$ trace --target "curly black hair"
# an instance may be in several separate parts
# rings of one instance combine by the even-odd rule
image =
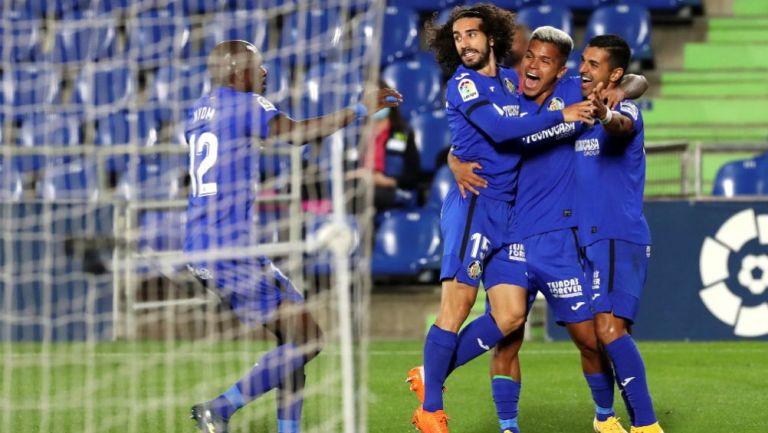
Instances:
[[[426,39],[429,48],[434,51],[438,62],[446,75],[450,76],[462,62],[454,42],[453,25],[456,20],[469,17],[482,19],[480,30],[484,32],[487,37],[494,40],[493,52],[497,60],[501,60],[510,54],[516,27],[515,22],[515,16],[512,12],[491,4],[481,3],[469,7],[457,6],[451,12],[447,21],[444,25],[437,24],[437,13],[425,24]]]

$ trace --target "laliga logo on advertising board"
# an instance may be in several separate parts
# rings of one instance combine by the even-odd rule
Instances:
[[[756,216],[753,209],[746,209],[735,214],[723,223],[713,238],[708,236],[703,243],[700,255],[700,274],[704,287],[700,293],[701,299],[710,312],[722,322],[734,327],[734,334],[743,337],[758,337],[768,334],[768,214]]]

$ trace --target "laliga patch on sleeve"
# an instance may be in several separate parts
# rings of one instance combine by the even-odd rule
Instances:
[[[620,104],[619,111],[631,117],[634,121],[638,121],[638,109],[633,103],[626,101],[622,101]]]
[[[276,110],[276,108],[272,103],[262,96],[258,96],[257,98],[257,102],[262,106],[265,111],[272,111]]]
[[[458,85],[459,94],[464,102],[478,98],[479,96],[475,83],[470,79],[462,79]]]

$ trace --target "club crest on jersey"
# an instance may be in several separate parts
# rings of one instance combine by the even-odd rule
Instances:
[[[464,79],[459,82],[458,87],[459,93],[461,97],[464,102],[475,99],[479,96],[475,83],[469,79]]]
[[[507,89],[510,93],[514,93],[516,90],[516,88],[513,82],[508,78],[504,78],[504,83]]]
[[[265,111],[271,111],[276,110],[275,106],[272,103],[262,96],[258,96],[257,98],[257,102],[263,107]]]
[[[548,111],[556,111],[561,110],[565,108],[565,104],[563,100],[558,97],[554,97],[550,102],[548,106]]]
[[[479,260],[475,260],[469,264],[467,271],[468,277],[474,280],[479,279],[483,271],[481,262]]]

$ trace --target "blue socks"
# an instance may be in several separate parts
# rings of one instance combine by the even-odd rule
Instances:
[[[212,402],[215,409],[222,417],[228,420],[236,411],[258,397],[281,384],[287,376],[305,364],[305,357],[297,347],[290,343],[279,346],[261,357],[258,362],[248,374]]]
[[[443,409],[442,388],[448,373],[457,343],[457,334],[432,325],[427,334],[424,347],[425,400],[423,404],[423,409],[427,411],[432,412]]]
[[[604,421],[610,417],[615,416],[615,412],[613,408],[614,392],[614,379],[611,371],[593,374],[583,374],[590,388],[596,408],[596,418],[600,421]]]
[[[628,405],[628,410],[632,416],[632,425],[637,426],[644,426],[653,424],[657,421],[647,383],[644,363],[635,343],[630,335],[625,335],[606,345],[606,350],[613,363],[618,384]]]
[[[509,430],[513,433],[519,433],[519,429],[517,421],[518,413],[518,405],[521,388],[521,384],[514,381],[510,376],[495,375],[492,380],[491,385],[493,399],[495,403],[497,414],[499,420],[501,431]]]
[[[486,313],[471,322],[459,332],[454,358],[449,369],[449,373],[486,352],[492,348],[504,337],[492,317]]]
[[[303,365],[290,374],[290,379],[281,383],[277,389],[277,405],[278,433],[299,433],[301,416],[303,405],[303,392],[306,379]]]

